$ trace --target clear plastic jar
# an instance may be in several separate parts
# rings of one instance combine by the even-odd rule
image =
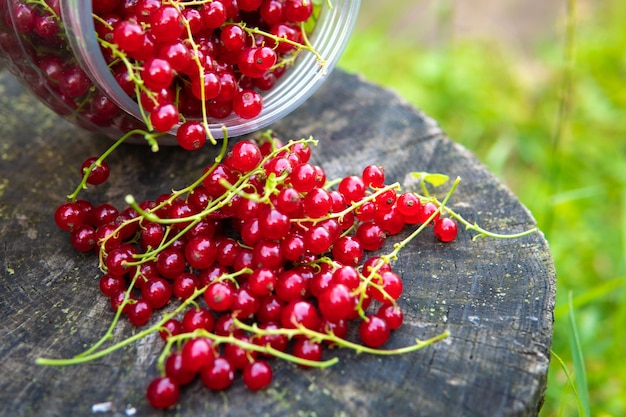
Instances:
[[[145,128],[140,107],[122,88],[116,80],[101,51],[96,34],[91,0],[0,0],[0,59],[9,70],[29,87],[36,96],[58,114],[87,129],[116,137],[134,128]],[[361,0],[323,0],[319,16],[308,38],[313,47],[326,62],[322,70],[315,55],[303,50],[295,62],[270,90],[261,93],[263,98],[263,109],[259,115],[251,119],[243,119],[232,114],[225,118],[209,119],[209,127],[213,136],[219,138],[223,136],[222,128],[226,126],[229,136],[238,136],[262,129],[282,118],[301,104],[321,85],[335,66],[347,43],[355,23]],[[58,34],[54,33],[54,22],[34,22],[21,14],[25,5],[42,15],[41,10],[59,13]],[[175,134],[178,124],[170,133]],[[174,141],[167,137],[165,143]]]

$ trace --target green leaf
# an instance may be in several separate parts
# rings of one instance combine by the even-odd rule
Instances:
[[[449,176],[442,174],[438,173],[418,172],[412,172],[411,175],[415,178],[419,179],[419,180],[427,182],[436,187],[443,185],[449,180]]]

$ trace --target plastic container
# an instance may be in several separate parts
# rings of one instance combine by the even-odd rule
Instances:
[[[29,87],[36,96],[58,114],[80,126],[116,138],[135,127],[145,128],[139,106],[136,101],[124,92],[107,66],[96,37],[91,0],[46,0],[47,4],[60,13],[61,22],[57,21],[58,33],[54,34],[54,22],[33,23],[20,14],[25,4],[41,12],[43,2],[39,0],[0,0],[0,59],[9,70]],[[332,8],[325,0],[316,23],[308,38],[313,46],[326,61],[324,69],[320,69],[316,57],[307,51],[302,51],[296,61],[269,91],[263,92],[263,109],[259,116],[252,119],[243,119],[232,114],[224,119],[209,119],[209,127],[214,137],[219,138],[223,136],[222,126],[226,126],[229,136],[239,136],[265,128],[288,114],[304,102],[324,81],[335,66],[347,43],[354,26],[360,5],[360,0],[331,0]],[[175,143],[175,137],[168,137],[162,143]],[[59,81],[61,70],[64,74],[63,86]],[[175,134],[176,126],[170,133]]]

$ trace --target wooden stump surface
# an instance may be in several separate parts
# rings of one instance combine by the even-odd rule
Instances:
[[[401,255],[395,267],[402,275],[406,291],[399,302],[405,312],[405,324],[393,333],[387,347],[394,348],[412,344],[415,338],[426,339],[449,329],[451,337],[421,351],[394,357],[359,355],[347,350],[326,351],[327,357],[338,356],[341,362],[325,370],[302,370],[288,363],[273,360],[275,375],[270,389],[250,393],[239,380],[225,393],[209,393],[198,380],[184,390],[178,407],[172,411],[151,410],[144,398],[146,385],[157,373],[155,362],[163,345],[156,335],[99,360],[69,367],[45,367],[34,364],[37,357],[71,357],[97,341],[109,325],[112,314],[107,300],[96,289],[99,276],[95,254],[76,254],[66,234],[55,228],[53,211],[77,185],[80,161],[104,151],[112,142],[81,130],[48,111],[5,71],[0,71],[0,264],[1,360],[0,387],[0,416],[87,416],[91,415],[186,416],[537,416],[544,394],[550,356],[556,276],[548,246],[541,232],[516,240],[472,239],[473,234],[463,230],[453,244],[438,244],[430,230],[423,233]],[[384,165],[389,181],[398,181],[408,189],[415,186],[410,171],[440,172],[463,179],[448,206],[487,229],[502,233],[520,232],[536,225],[530,213],[472,154],[448,138],[437,123],[390,92],[337,69],[311,100],[271,128],[284,139],[313,136],[321,142],[313,151],[314,162],[323,166],[330,178],[359,173],[369,163]],[[111,202],[121,207],[125,195],[131,193],[138,199],[152,198],[193,181],[216,154],[212,149],[193,154],[174,148],[164,148],[154,155],[146,146],[127,146],[110,156],[111,178],[107,184],[89,190],[85,196],[95,202]],[[133,329],[123,323],[115,333],[116,341],[133,333]],[[112,408],[110,412],[93,414],[92,405],[109,402]],[[407,232],[386,244],[385,252]]]

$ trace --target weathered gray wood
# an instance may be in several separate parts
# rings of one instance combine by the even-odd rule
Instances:
[[[65,234],[56,230],[51,213],[77,182],[77,163],[101,152],[112,142],[81,131],[55,116],[29,96],[6,72],[0,72],[0,265],[1,343],[0,416],[53,416],[90,415],[92,404],[111,401],[115,411],[104,415],[125,415],[126,406],[135,407],[140,416],[178,415],[367,416],[534,416],[540,407],[546,383],[552,333],[555,275],[548,245],[540,233],[513,241],[484,239],[472,242],[470,233],[462,232],[456,242],[447,245],[436,243],[431,234],[424,232],[396,264],[405,281],[405,294],[401,300],[406,316],[405,325],[393,334],[389,347],[408,345],[416,338],[429,338],[449,328],[452,337],[422,351],[399,357],[358,356],[349,351],[334,351],[341,363],[324,371],[303,371],[285,363],[276,364],[275,381],[269,390],[251,394],[239,383],[223,395],[209,392],[198,382],[186,389],[175,412],[156,412],[145,405],[144,388],[157,371],[153,365],[162,345],[153,337],[98,361],[66,368],[35,366],[36,357],[68,357],[78,353],[101,337],[112,317],[106,300],[98,294],[95,256],[75,254]],[[464,178],[449,204],[464,216],[496,232],[518,232],[534,226],[533,217],[499,181],[467,151],[447,138],[439,125],[392,93],[337,70],[313,98],[289,117],[272,127],[284,139],[312,135],[321,141],[313,156],[331,176],[358,174],[368,162],[383,165],[389,178],[410,186],[409,171],[440,172]],[[153,155],[146,146],[129,146],[111,156],[112,181],[87,194],[93,201],[120,204],[128,192],[139,198],[153,198],[169,189],[188,184],[213,157],[211,150],[193,155],[171,147]],[[122,325],[116,337],[128,336],[133,330]]]

